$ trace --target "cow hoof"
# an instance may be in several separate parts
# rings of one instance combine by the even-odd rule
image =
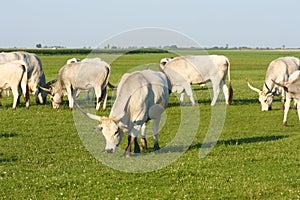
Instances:
[[[160,150],[159,144],[154,144],[154,151]]]
[[[287,126],[287,121],[284,121],[286,122],[283,122],[282,126],[283,124],[283,126]]]
[[[107,109],[102,109],[102,112],[105,112],[106,110]]]
[[[69,106],[69,110],[72,111],[74,109],[70,107]]]
[[[130,156],[130,152],[125,151],[124,155],[122,155],[126,158],[129,158]]]

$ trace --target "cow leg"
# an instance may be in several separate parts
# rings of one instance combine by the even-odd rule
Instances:
[[[283,126],[287,126],[287,117],[290,106],[291,99],[289,97],[287,98],[286,99],[284,106],[284,113]]]
[[[107,89],[105,86],[105,88],[102,92],[102,96],[104,96],[104,100],[102,108],[102,111],[105,111],[106,110],[107,96],[108,98]]]
[[[141,129],[141,125],[136,125],[138,124],[134,125],[130,132],[128,134],[128,145],[125,151],[125,152],[124,156],[126,157],[130,156],[131,148],[131,147],[134,142],[135,147],[134,148],[134,153],[140,153],[140,149],[137,141],[137,137],[140,130]]]
[[[184,86],[185,91],[186,93],[190,98],[190,100],[193,106],[195,105],[195,101],[192,90],[191,85],[188,83],[187,82]]]
[[[296,103],[298,102],[294,100],[294,102],[293,109],[296,110],[297,110],[297,107],[299,103],[300,102]]]
[[[184,97],[185,93],[183,91],[180,95],[180,106],[181,106],[185,105],[183,104],[184,100]]]
[[[154,137],[153,135],[154,139],[154,151],[156,151],[160,149],[158,141],[158,130],[160,121],[160,117],[156,119],[154,119],[153,127],[153,131]]]
[[[222,80],[220,84],[220,89],[221,87],[225,98],[225,100],[226,104],[229,105],[229,91],[227,86],[225,82]]]
[[[124,155],[125,157],[129,157],[131,152],[131,147],[134,142],[134,153],[140,153],[140,150],[139,145],[137,141],[137,137],[136,137],[129,135],[128,136],[128,144],[125,151]]]
[[[127,157],[129,157],[131,152],[131,145],[133,141],[133,137],[130,135],[128,135],[128,144],[125,150],[124,156]]]
[[[142,136],[141,141],[141,145],[142,149],[147,149],[147,145],[146,134],[146,123],[144,123],[141,128],[141,134]]]
[[[284,89],[282,89],[281,98],[282,105],[282,109],[285,110],[285,104],[286,94]]]
[[[297,105],[297,111],[299,120],[300,122],[300,101],[296,102],[295,100],[296,107]]]
[[[29,89],[27,84],[24,84],[26,85],[21,84],[21,88],[24,98],[26,104],[26,108],[29,109]]]
[[[12,87],[11,88],[13,95],[13,104],[12,109],[15,109],[16,107],[19,96],[18,88]]]
[[[217,84],[217,81],[210,80],[212,81],[213,93],[213,98],[211,104],[211,106],[214,106],[216,103],[219,95],[220,89],[220,84]]]
[[[73,109],[74,101],[73,95],[74,95],[75,94],[77,93],[75,91],[74,94],[73,93],[72,88],[71,90],[71,86],[66,86],[67,94],[69,102],[69,109],[72,110]]]
[[[102,99],[101,100],[102,96],[102,93],[101,88],[97,89],[98,88],[94,88],[96,96],[96,110],[97,112],[100,108],[101,101]]]

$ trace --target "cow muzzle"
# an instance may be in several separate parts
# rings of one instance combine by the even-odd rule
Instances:
[[[112,148],[110,149],[106,149],[106,152],[109,153],[114,153],[114,149]]]

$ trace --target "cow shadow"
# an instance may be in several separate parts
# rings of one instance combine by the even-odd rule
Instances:
[[[1,153],[0,154],[0,165],[2,163],[6,163],[17,162],[18,161],[18,157],[14,156],[9,157],[5,157],[5,155]]]
[[[206,148],[210,148],[215,145],[218,146],[222,145],[229,146],[236,145],[240,145],[252,143],[263,142],[274,141],[283,139],[289,137],[285,135],[281,135],[277,136],[273,135],[273,136],[256,137],[244,138],[235,139],[225,140],[220,140],[215,143],[200,143],[192,145],[191,145],[189,149],[195,149]]]
[[[1,153],[0,154],[0,164],[3,163],[16,162],[18,161],[18,157],[14,156],[5,156],[5,154]],[[0,133],[0,139],[3,138],[10,138],[15,137],[19,134],[13,133]]]
[[[19,134],[13,133],[0,133],[0,138],[11,138],[16,136]]]

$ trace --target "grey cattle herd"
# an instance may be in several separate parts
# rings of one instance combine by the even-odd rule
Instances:
[[[159,150],[158,137],[158,128],[161,116],[168,104],[169,92],[180,93],[180,104],[183,103],[184,93],[188,95],[192,104],[196,105],[191,86],[195,84],[204,84],[209,81],[212,83],[213,95],[211,105],[215,106],[221,88],[224,94],[225,102],[229,106],[232,102],[233,92],[230,77],[230,63],[228,58],[220,55],[198,56],[183,56],[172,58],[162,58],[159,64],[159,72],[149,70],[138,71],[124,74],[118,84],[116,98],[111,110],[109,117],[102,117],[87,112],[78,105],[75,100],[81,90],[87,91],[91,88],[96,97],[96,110],[100,109],[100,102],[104,100],[102,109],[105,110],[107,97],[107,87],[115,87],[108,81],[111,73],[110,65],[99,58],[89,58],[82,60],[75,58],[70,59],[60,70],[56,79],[47,83],[45,77],[40,59],[34,54],[25,52],[12,52],[8,53],[0,53],[0,95],[3,93],[8,95],[11,89],[14,98],[12,108],[15,109],[19,98],[23,93],[27,108],[29,108],[29,93],[34,94],[37,104],[45,104],[47,95],[49,93],[53,108],[58,108],[63,96],[67,96],[69,101],[69,108],[72,109],[75,103],[84,114],[100,123],[96,128],[101,131],[106,140],[105,151],[114,152],[121,141],[124,132],[128,132],[128,145],[125,152],[125,156],[130,156],[131,144],[134,144],[134,152],[139,154],[140,150],[137,140],[138,133],[142,132],[142,147],[147,147],[145,132],[146,121],[153,119],[154,145],[154,150]],[[299,122],[300,120],[300,63],[298,58],[292,57],[281,57],[271,62],[267,70],[262,90],[254,87],[247,81],[249,88],[258,93],[262,111],[269,111],[272,107],[273,96],[281,95],[284,108],[283,126],[287,125],[287,116],[291,100],[294,100],[294,104],[298,111]],[[226,77],[228,77],[228,87],[226,83]]]

